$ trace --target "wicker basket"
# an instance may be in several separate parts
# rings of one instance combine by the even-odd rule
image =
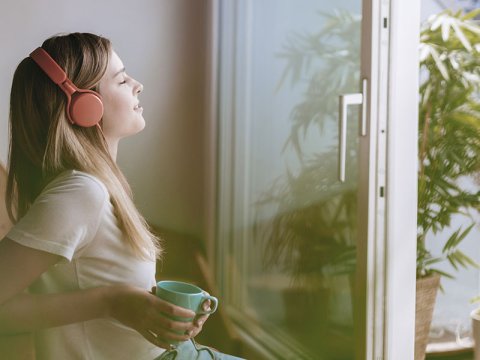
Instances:
[[[428,337],[433,314],[437,291],[440,283],[440,275],[436,274],[423,278],[417,279],[416,284],[416,308],[415,331],[415,360],[424,360],[426,348],[428,341]]]

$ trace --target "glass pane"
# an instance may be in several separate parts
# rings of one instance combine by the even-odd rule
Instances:
[[[235,277],[235,292],[241,299],[237,305],[250,322],[255,322],[286,346],[301,349],[312,358],[339,359],[353,359],[353,310],[355,266],[356,224],[358,106],[349,106],[345,183],[338,182],[338,95],[359,92],[361,8],[361,0],[338,0],[333,3],[316,0],[287,1],[263,0],[249,2],[247,36],[237,35],[238,40],[247,44],[234,55],[240,65],[245,60],[245,73],[237,72],[237,86],[246,107],[235,111],[235,134],[234,175],[233,258],[240,274]]]

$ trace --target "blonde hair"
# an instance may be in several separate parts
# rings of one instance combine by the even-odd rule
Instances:
[[[136,255],[142,258],[154,258],[160,255],[161,247],[158,239],[150,230],[145,220],[134,204],[131,189],[123,174],[110,155],[106,142],[99,128],[95,126],[87,128],[71,125],[65,116],[66,97],[60,88],[52,82],[31,58],[27,57],[20,62],[14,74],[10,99],[10,139],[8,176],[6,197],[9,216],[14,223],[23,217],[47,183],[64,171],[73,169],[89,173],[102,181],[108,190],[117,220],[128,244],[130,244]],[[77,87],[98,91],[99,82],[105,73],[112,50],[111,42],[106,38],[88,33],[70,33],[72,34],[52,36],[41,45],[63,69]]]

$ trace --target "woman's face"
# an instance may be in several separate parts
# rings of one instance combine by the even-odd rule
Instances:
[[[107,141],[117,142],[121,138],[137,133],[143,129],[145,125],[145,121],[142,114],[143,109],[139,104],[138,94],[143,90],[143,85],[125,73],[125,68],[121,60],[114,50],[112,52],[109,63],[105,74],[101,80],[99,86],[99,92],[102,97],[104,108],[104,112],[102,120],[102,128]]]

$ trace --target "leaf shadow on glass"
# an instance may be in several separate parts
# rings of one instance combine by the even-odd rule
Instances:
[[[303,100],[294,106],[290,114],[291,130],[282,152],[293,151],[300,164],[293,170],[286,166],[285,173],[274,182],[270,190],[263,193],[256,205],[257,217],[255,240],[264,245],[264,265],[266,270],[286,274],[291,284],[283,291],[286,327],[295,333],[299,341],[317,354],[321,354],[330,358],[351,358],[353,351],[353,298],[353,278],[355,270],[356,213],[357,209],[357,154],[358,114],[349,115],[348,127],[346,183],[341,183],[337,180],[338,148],[335,144],[338,137],[338,95],[359,89],[360,47],[360,17],[344,10],[339,10],[332,14],[321,13],[324,25],[318,32],[309,34],[294,34],[287,40],[283,50],[277,55],[286,60],[286,67],[277,87],[279,91],[289,79],[291,86],[305,87]],[[331,145],[314,150],[305,146],[305,138],[317,128],[321,140]]]

